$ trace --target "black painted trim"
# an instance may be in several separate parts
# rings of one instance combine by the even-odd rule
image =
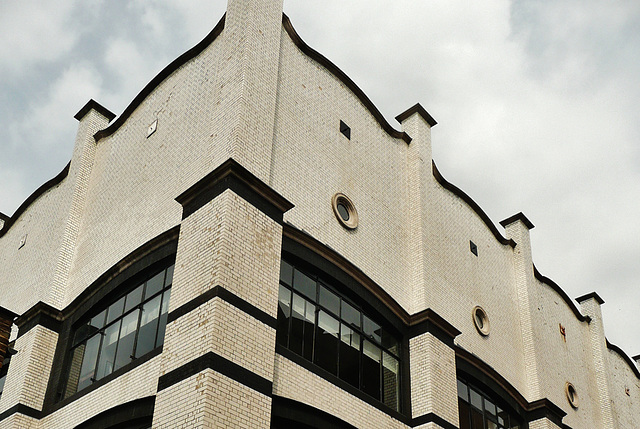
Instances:
[[[460,198],[470,206],[487,226],[494,236],[501,244],[510,246],[515,249],[516,244],[514,240],[505,238],[497,229],[494,224],[488,216],[476,202],[462,190],[446,180],[439,171],[434,161],[432,161],[432,172],[434,177],[439,184]]]
[[[428,123],[430,127],[437,125],[436,121],[424,108],[420,103],[416,103],[416,104],[400,114],[396,116],[396,120],[401,123],[408,118],[413,115],[417,113],[421,117]]]
[[[19,338],[36,326],[42,326],[50,330],[59,334],[62,329],[63,316],[61,311],[41,301],[40,301],[16,319],[14,323],[19,327],[17,338]]]
[[[410,427],[415,427],[429,423],[434,423],[445,429],[458,429],[458,427],[443,418],[432,412],[412,419]]]
[[[69,355],[69,344],[72,338],[73,330],[77,323],[87,318],[87,312],[94,310],[98,311],[101,305],[106,307],[110,302],[106,298],[115,297],[126,289],[130,284],[142,278],[151,271],[173,262],[175,258],[179,233],[179,225],[150,240],[136,249],[102,274],[61,312],[63,321],[54,357],[54,362],[46,391],[43,409],[47,412],[57,409],[82,396],[96,387],[88,387],[66,399],[59,400],[61,390],[64,386]],[[145,362],[144,356],[91,385],[97,386],[122,374]],[[149,353],[149,359],[159,352],[160,348]]]
[[[279,419],[283,419],[287,421],[305,425],[319,429],[356,429],[356,427],[333,415],[304,403],[287,398],[274,395],[272,399],[272,407],[271,412],[272,422]]]
[[[101,387],[109,383],[124,374],[129,372],[146,363],[155,357],[161,354],[163,347],[161,346],[122,367],[101,379],[93,383],[89,386],[62,400],[44,409],[43,417],[53,413],[58,410],[83,397]]]
[[[250,303],[241,298],[219,285],[218,285],[186,303],[169,313],[167,317],[167,325],[194,310],[214,298],[219,298],[240,310],[274,329],[277,327],[277,319]]]
[[[0,414],[0,422],[1,422],[14,414],[19,413],[32,418],[37,419],[42,419],[42,412],[34,408],[27,406],[23,404],[19,403]]]
[[[37,199],[47,191],[62,182],[63,179],[67,177],[70,166],[70,161],[58,175],[46,182],[33,192],[18,208],[11,217],[5,217],[5,222],[3,226],[0,230],[0,237],[4,236],[9,229],[28,207]]]
[[[207,369],[213,370],[266,396],[271,396],[273,386],[272,382],[257,374],[213,352],[207,352],[207,353],[160,377],[158,381],[158,392],[166,389],[182,381]]]
[[[411,418],[406,415],[387,406],[383,403],[349,384],[336,376],[291,351],[279,344],[276,344],[276,353],[324,379],[326,381],[351,394],[361,400],[407,425],[411,425]]]
[[[582,315],[579,310],[575,304],[562,288],[558,285],[552,280],[544,276],[539,272],[534,264],[533,266],[534,276],[536,279],[550,287],[562,298],[572,311],[578,320],[582,322],[590,323],[591,320],[590,317]]]
[[[625,352],[619,347],[611,343],[605,338],[607,348],[612,351],[620,355],[623,359],[628,365],[638,379],[640,379],[640,372],[638,368]]]
[[[595,291],[581,296],[575,299],[578,303],[582,303],[582,302],[592,298],[594,299],[601,305],[605,303],[605,302]]]
[[[355,83],[352,79],[347,76],[344,72],[328,59],[305,43],[297,33],[293,27],[289,18],[283,13],[283,26],[289,36],[293,42],[300,50],[303,53],[324,67],[346,86],[350,89],[379,124],[385,132],[392,137],[401,139],[408,144],[411,142],[411,137],[404,132],[396,130],[391,126],[373,103],[359,87]]]
[[[226,13],[210,33],[201,41],[196,45],[184,53],[172,62],[150,81],[125,109],[121,115],[108,127],[95,133],[93,138],[97,141],[112,134],[117,131],[136,109],[153,91],[158,86],[175,71],[187,62],[197,56],[219,36],[224,28]]]
[[[96,429],[115,428],[126,423],[129,428],[133,421],[148,419],[150,424],[152,419],[155,403],[155,396],[150,396],[141,398],[113,407],[98,414],[78,425],[73,429]]]
[[[499,373],[492,367],[486,363],[477,356],[459,346],[455,346],[456,358],[456,367],[457,371],[473,381],[485,386],[496,394],[510,407],[514,410],[528,422],[543,418],[547,418],[558,426],[562,427],[562,419],[567,413],[548,399],[544,398],[533,402],[528,402],[524,396],[510,383]]]
[[[283,224],[283,214],[294,206],[293,204],[280,195],[232,158],[230,158],[175,199],[183,206],[183,219],[185,219],[228,189],[234,192],[269,217],[280,224]]]
[[[91,98],[74,116],[75,119],[79,121],[91,110],[95,110],[106,118],[110,121],[114,119],[116,115],[100,104]]]
[[[519,220],[522,221],[525,226],[530,230],[534,228],[534,226],[532,222],[521,212],[518,213],[507,218],[499,222],[501,226],[505,228],[512,223]]]
[[[427,333],[431,334],[447,345],[451,348],[454,348],[454,340],[461,332],[456,328],[432,310],[429,308],[413,315],[412,314],[412,319],[416,321],[410,325],[408,329],[408,337],[411,338]]]

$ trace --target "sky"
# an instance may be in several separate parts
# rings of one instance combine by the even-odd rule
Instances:
[[[595,291],[604,299],[603,311],[606,337],[632,357],[640,352],[640,137],[640,2],[609,0],[486,0],[474,2],[455,0],[322,0],[285,0],[284,9],[303,40],[341,68],[368,96],[393,126],[400,129],[394,117],[418,101],[439,122],[432,132],[433,157],[442,175],[473,198],[501,230],[497,222],[521,211],[537,226],[531,232],[533,261],[540,272],[557,283],[573,298]],[[70,159],[78,124],[73,115],[91,98],[119,115],[135,96],[167,64],[201,40],[214,27],[226,9],[226,0],[135,0],[127,1],[87,0],[58,0],[54,2],[24,0],[0,2],[0,212],[10,216],[36,188],[59,173]]]

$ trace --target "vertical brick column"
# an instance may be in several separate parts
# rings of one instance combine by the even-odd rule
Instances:
[[[428,193],[432,189],[429,185],[433,179],[432,166],[431,129],[437,123],[431,116],[419,103],[395,117],[402,125],[402,129],[412,138],[407,154],[408,179],[407,190],[409,198],[408,223],[412,232],[409,238],[410,253],[412,261],[411,267],[412,295],[412,313],[420,311],[426,308],[427,294],[426,286],[428,277],[427,266],[431,258],[428,248],[428,230],[429,224],[427,216],[429,215],[428,204],[430,197]]]
[[[513,255],[514,275],[516,282],[520,319],[520,324],[522,332],[526,382],[526,391],[522,393],[530,401],[541,398],[538,370],[538,364],[533,333],[533,313],[535,290],[536,285],[534,275],[530,237],[530,231],[534,226],[523,213],[519,213],[499,222],[505,229],[507,238],[512,239],[516,244]]]
[[[40,302],[16,319],[15,323],[19,329],[13,348],[18,352],[12,356],[6,379],[4,392],[0,401],[0,425],[3,429],[31,427],[31,424],[35,425],[40,417],[58,338],[61,316],[60,312],[44,303]]]
[[[412,316],[409,345],[410,354],[412,426],[420,428],[435,428],[440,427],[447,428],[458,427],[459,422],[456,369],[456,360],[453,340],[460,332],[430,309]]]
[[[231,158],[176,199],[183,205],[183,218],[178,245],[170,306],[154,415],[154,428],[188,427],[193,428],[226,427],[268,428],[270,423],[271,398],[275,353],[275,325],[277,313],[278,285],[282,232],[282,214],[293,206]]]
[[[598,386],[598,397],[602,428],[607,429],[615,428],[611,397],[610,396],[610,381],[608,377],[607,370],[610,366],[607,358],[608,354],[602,317],[601,306],[605,301],[597,294],[593,292],[575,299],[580,304],[582,312],[590,318],[589,328],[593,359],[596,372],[596,382]]]

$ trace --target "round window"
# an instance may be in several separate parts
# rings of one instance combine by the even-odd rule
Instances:
[[[475,306],[472,312],[473,321],[476,328],[481,335],[486,336],[489,334],[490,327],[489,320],[487,314],[483,308],[479,306]]]
[[[575,409],[577,409],[579,405],[579,398],[577,392],[575,388],[570,382],[566,382],[565,387],[565,392],[567,399],[571,406]]]
[[[336,193],[332,199],[332,208],[337,219],[342,225],[344,227],[348,229],[355,229],[358,225],[358,215],[354,205],[348,197],[341,193]]]

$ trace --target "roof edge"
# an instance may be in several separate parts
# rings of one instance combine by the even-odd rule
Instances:
[[[516,243],[513,239],[506,239],[498,230],[495,225],[488,216],[476,202],[462,190],[446,180],[439,171],[434,161],[432,159],[433,175],[438,182],[446,189],[453,193],[467,203],[483,221],[500,243],[504,245],[508,245],[515,249]]]
[[[595,291],[581,296],[575,299],[578,303],[582,303],[582,302],[592,298],[594,299],[601,305],[605,303],[605,302]]]
[[[591,318],[582,314],[579,310],[575,304],[563,289],[559,285],[549,278],[543,275],[539,272],[533,263],[534,276],[536,279],[545,284],[551,288],[562,297],[565,302],[570,308],[578,320],[582,322],[590,323]]]
[[[94,139],[97,141],[112,134],[117,131],[143,101],[150,95],[152,91],[181,66],[198,55],[216,39],[221,33],[224,28],[226,14],[225,13],[210,33],[202,40],[197,44],[174,60],[152,79],[138,94],[125,109],[119,117],[108,127],[94,134]]]
[[[534,228],[535,227],[533,223],[521,212],[518,213],[513,215],[499,222],[501,226],[505,228],[512,223],[519,220],[530,230]]]
[[[75,119],[79,121],[91,110],[93,109],[107,118],[109,122],[114,119],[116,115],[93,99],[90,99],[74,116]]]
[[[629,366],[632,370],[638,379],[640,379],[640,371],[637,366],[636,366],[628,355],[619,347],[611,343],[605,338],[607,348],[612,351],[618,353]]]
[[[62,182],[62,181],[68,174],[70,166],[70,161],[59,174],[42,185],[33,192],[18,208],[11,217],[5,216],[3,219],[5,222],[0,232],[0,237],[4,236],[6,233],[15,222],[26,210],[32,203],[47,191]]]
[[[295,30],[290,20],[286,14],[283,14],[283,26],[291,39],[294,43],[303,53],[317,62],[321,65],[347,86],[368,110],[384,130],[388,134],[392,137],[402,139],[408,144],[413,140],[407,133],[397,130],[391,126],[374,104],[352,79],[347,76],[341,69],[328,59],[305,43]]]
[[[437,125],[437,121],[426,111],[420,103],[416,103],[416,104],[398,115],[394,118],[400,123],[401,123],[406,119],[416,113],[424,119],[428,123],[430,127]]]

